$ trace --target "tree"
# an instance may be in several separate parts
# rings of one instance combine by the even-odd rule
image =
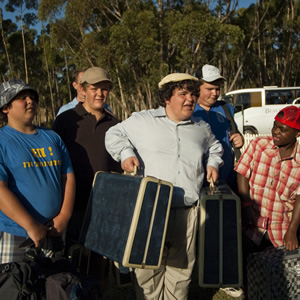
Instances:
[[[24,64],[25,76],[25,80],[28,84],[28,70],[27,63],[26,50],[26,46],[24,28],[24,23],[27,25],[34,25],[36,21],[36,15],[32,13],[28,13],[24,14],[24,10],[33,9],[37,10],[38,8],[38,4],[37,0],[8,0],[8,2],[6,5],[6,10],[10,12],[15,12],[15,9],[18,8],[20,9],[20,13],[19,17],[16,17],[17,21],[20,20],[21,24],[22,40],[23,46]]]

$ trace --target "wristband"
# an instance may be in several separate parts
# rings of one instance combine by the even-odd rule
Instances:
[[[254,202],[252,201],[248,201],[246,202],[241,202],[242,207],[245,207],[252,206]]]

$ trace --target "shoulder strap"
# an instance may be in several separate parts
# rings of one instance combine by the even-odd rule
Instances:
[[[237,133],[241,133],[238,130],[234,121],[232,115],[231,115],[226,102],[224,100],[220,100],[220,102],[225,113],[227,119],[228,119],[230,126],[230,130],[231,134]],[[239,159],[241,155],[241,151],[235,147],[234,146],[232,142],[232,145],[235,155],[236,160],[240,160]]]
[[[232,115],[231,115],[226,102],[224,100],[220,100],[220,102],[225,113],[226,117],[228,120],[230,125],[230,129],[231,133],[235,133],[240,132],[237,129],[236,125],[233,119]]]

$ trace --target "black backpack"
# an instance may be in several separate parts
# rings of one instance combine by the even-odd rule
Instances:
[[[13,261],[12,263],[0,264],[0,299],[17,300],[36,300],[43,299],[44,281],[43,279],[37,278],[34,275],[32,271],[31,264],[28,262],[21,262],[17,263]]]
[[[97,300],[102,299],[99,283],[97,279],[86,275],[77,271],[76,267],[69,261],[63,257],[55,258],[37,257],[35,253],[29,253],[23,262],[14,262],[0,265],[0,299],[6,300],[66,300],[70,299],[75,300]]]

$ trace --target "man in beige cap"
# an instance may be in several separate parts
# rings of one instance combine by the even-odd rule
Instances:
[[[196,101],[196,86],[197,78],[185,73],[174,73],[163,78],[159,84],[160,108],[133,113],[131,117],[109,129],[106,134],[105,143],[108,151],[116,161],[121,161],[124,171],[132,172],[135,165],[139,168],[138,173],[145,176],[151,176],[171,182],[174,187],[174,191],[161,267],[157,270],[141,269],[135,269],[138,286],[137,291],[138,299],[188,299],[188,287],[191,280],[192,271],[195,260],[195,241],[197,229],[198,211],[195,205],[199,198],[199,194],[204,178],[204,166],[203,162],[205,158],[207,165],[207,181],[212,177],[215,182],[218,177],[218,168],[223,164],[221,158],[223,151],[222,147],[211,132],[209,125],[202,121],[196,123],[191,120]],[[139,153],[139,159],[135,154]]]
[[[84,102],[79,104],[74,108],[66,111],[57,117],[54,123],[53,128],[61,137],[65,143],[70,155],[76,178],[76,197],[73,215],[68,226],[67,237],[67,241],[71,244],[78,241],[81,228],[93,181],[94,175],[97,171],[121,171],[120,165],[114,161],[105,149],[104,140],[105,134],[108,129],[118,123],[117,118],[104,107],[113,86],[113,84],[106,70],[99,67],[91,67],[86,70],[82,76],[81,81],[81,92],[84,97]],[[96,267],[96,264],[91,263],[91,265]]]

